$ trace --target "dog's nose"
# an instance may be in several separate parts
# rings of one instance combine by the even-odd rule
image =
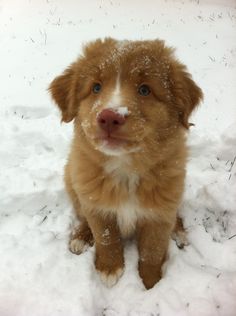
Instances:
[[[122,115],[117,112],[116,112],[111,109],[104,109],[99,113],[97,117],[97,121],[101,129],[102,129],[109,133],[112,132],[113,132],[119,128],[119,127],[125,123],[125,116]]]

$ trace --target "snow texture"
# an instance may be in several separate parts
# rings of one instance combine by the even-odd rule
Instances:
[[[116,110],[116,112],[122,116],[126,116],[130,113],[129,112],[127,107],[118,107]]]
[[[109,0],[97,1],[67,0],[15,1],[1,0],[0,5],[0,80],[1,84],[0,103],[0,166],[0,316],[136,316],[140,315],[149,316],[236,316],[236,112],[236,4],[234,0],[175,0],[119,1]],[[127,244],[125,250],[125,271],[115,287],[109,288],[103,285],[93,266],[94,248],[89,249],[78,257],[68,250],[68,239],[75,219],[63,185],[63,171],[72,135],[72,124],[60,124],[59,113],[52,103],[46,90],[50,81],[75,59],[82,50],[82,45],[89,40],[105,36],[133,39],[161,38],[166,40],[168,45],[177,47],[178,57],[186,63],[194,78],[203,89],[205,96],[204,102],[192,118],[196,125],[191,130],[188,141],[190,150],[185,195],[180,210],[188,233],[189,245],[183,250],[178,249],[174,241],[170,242],[168,259],[163,269],[164,277],[153,289],[146,291],[137,273],[137,250],[133,241]]]

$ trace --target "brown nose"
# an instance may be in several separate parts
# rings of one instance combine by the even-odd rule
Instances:
[[[109,133],[116,131],[119,127],[125,123],[125,117],[122,115],[110,109],[104,109],[99,113],[97,117],[97,121],[101,129],[102,129]]]

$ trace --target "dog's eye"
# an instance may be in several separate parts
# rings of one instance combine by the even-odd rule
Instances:
[[[102,87],[100,83],[96,83],[93,85],[93,89],[92,89],[94,93],[98,94],[101,90]]]
[[[143,85],[140,86],[138,90],[138,93],[143,96],[145,96],[149,95],[151,91],[148,85],[143,84]]]

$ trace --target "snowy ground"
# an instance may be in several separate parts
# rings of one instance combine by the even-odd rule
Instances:
[[[236,2],[232,0],[131,1],[119,0],[84,1],[48,0],[28,1],[0,0],[0,133],[1,137],[0,156],[0,316],[152,316],[158,316],[236,316],[236,112]],[[101,283],[93,267],[94,248],[79,257],[72,254],[67,249],[68,236],[73,219],[72,209],[64,191],[62,176],[72,132],[72,124],[61,125],[59,116],[46,91],[49,82],[67,66],[80,52],[82,43],[94,38],[112,36],[118,38],[164,38],[169,45],[176,46],[178,55],[186,64],[205,94],[204,102],[192,119],[196,124],[189,134],[190,155],[185,196],[181,209],[191,245],[180,251],[172,241],[163,279],[151,290],[145,291],[137,272],[137,252],[134,244],[128,243],[125,251],[126,263],[125,274],[114,288],[106,289]]]

